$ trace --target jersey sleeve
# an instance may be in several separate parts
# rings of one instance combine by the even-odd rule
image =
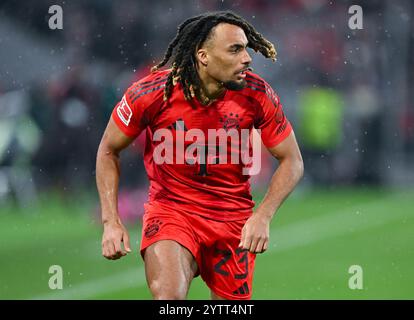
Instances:
[[[136,98],[137,88],[137,84],[132,84],[125,92],[121,100],[115,106],[112,113],[112,117],[115,122],[120,130],[126,135],[130,137],[137,137],[145,128],[147,124],[144,115],[145,106],[141,100]]]
[[[279,98],[270,86],[266,82],[265,89],[265,93],[261,94],[260,104],[255,123],[255,128],[260,130],[262,140],[265,146],[269,148],[277,145],[285,139],[291,133],[292,129],[291,125],[284,113],[282,105]]]

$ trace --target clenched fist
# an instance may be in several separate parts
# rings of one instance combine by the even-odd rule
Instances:
[[[124,256],[131,251],[130,246],[130,240],[128,232],[126,228],[118,220],[113,222],[106,222],[104,225],[104,230],[102,240],[102,255],[106,258],[111,260],[115,260],[120,258]],[[124,251],[121,245],[123,241]]]
[[[258,214],[253,214],[246,222],[242,230],[241,239],[239,246],[240,248],[245,249],[252,253],[262,253],[267,250],[268,246],[269,238],[269,231],[270,219],[267,218]]]

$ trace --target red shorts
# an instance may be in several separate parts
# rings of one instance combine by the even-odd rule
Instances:
[[[171,209],[163,208],[150,204],[146,204],[142,231],[141,252],[142,258],[147,247],[160,240],[174,240],[189,250],[195,258],[198,265],[198,272],[211,290],[219,296],[228,299],[251,299],[255,255],[245,250],[238,248],[241,236],[241,232],[246,220],[225,222],[208,219],[195,214],[190,214]]]

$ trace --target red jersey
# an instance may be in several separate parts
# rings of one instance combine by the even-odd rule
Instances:
[[[260,129],[262,141],[266,147],[273,147],[283,141],[290,133],[292,128],[284,113],[278,97],[267,83],[257,75],[250,72],[246,74],[247,87],[239,91],[226,90],[224,95],[208,106],[204,106],[194,99],[192,104],[185,100],[181,84],[176,84],[168,101],[163,101],[164,90],[169,70],[155,72],[136,82],[127,89],[122,99],[113,110],[112,117],[119,128],[125,135],[135,138],[146,129],[146,143],[144,155],[144,163],[150,183],[149,192],[149,204],[178,210],[220,221],[232,221],[245,219],[251,215],[254,204],[250,191],[249,176],[242,171],[248,164],[232,162],[229,155],[226,163],[210,160],[210,149],[216,150],[215,142],[207,140],[203,142],[206,148],[206,161],[181,161],[187,148],[193,141],[185,141],[184,150],[174,147],[179,139],[196,129],[207,137],[209,129],[241,131],[246,128],[250,133],[253,128]],[[154,160],[154,153],[163,141],[156,137],[159,132],[171,132],[173,159],[169,159],[161,164]],[[229,142],[229,148],[239,147]]]

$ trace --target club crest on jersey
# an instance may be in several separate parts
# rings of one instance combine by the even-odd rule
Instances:
[[[144,232],[146,238],[150,238],[156,234],[159,230],[163,222],[157,219],[153,220],[152,220],[145,229]]]
[[[220,118],[220,122],[224,123],[223,124],[223,128],[227,131],[233,128],[238,129],[240,128],[240,121],[243,121],[243,119],[238,117],[240,116],[237,114],[230,113],[230,115],[224,115],[224,117]]]
[[[127,126],[129,125],[132,115],[132,111],[127,102],[126,99],[125,94],[122,99],[117,108],[117,113],[120,120]]]

